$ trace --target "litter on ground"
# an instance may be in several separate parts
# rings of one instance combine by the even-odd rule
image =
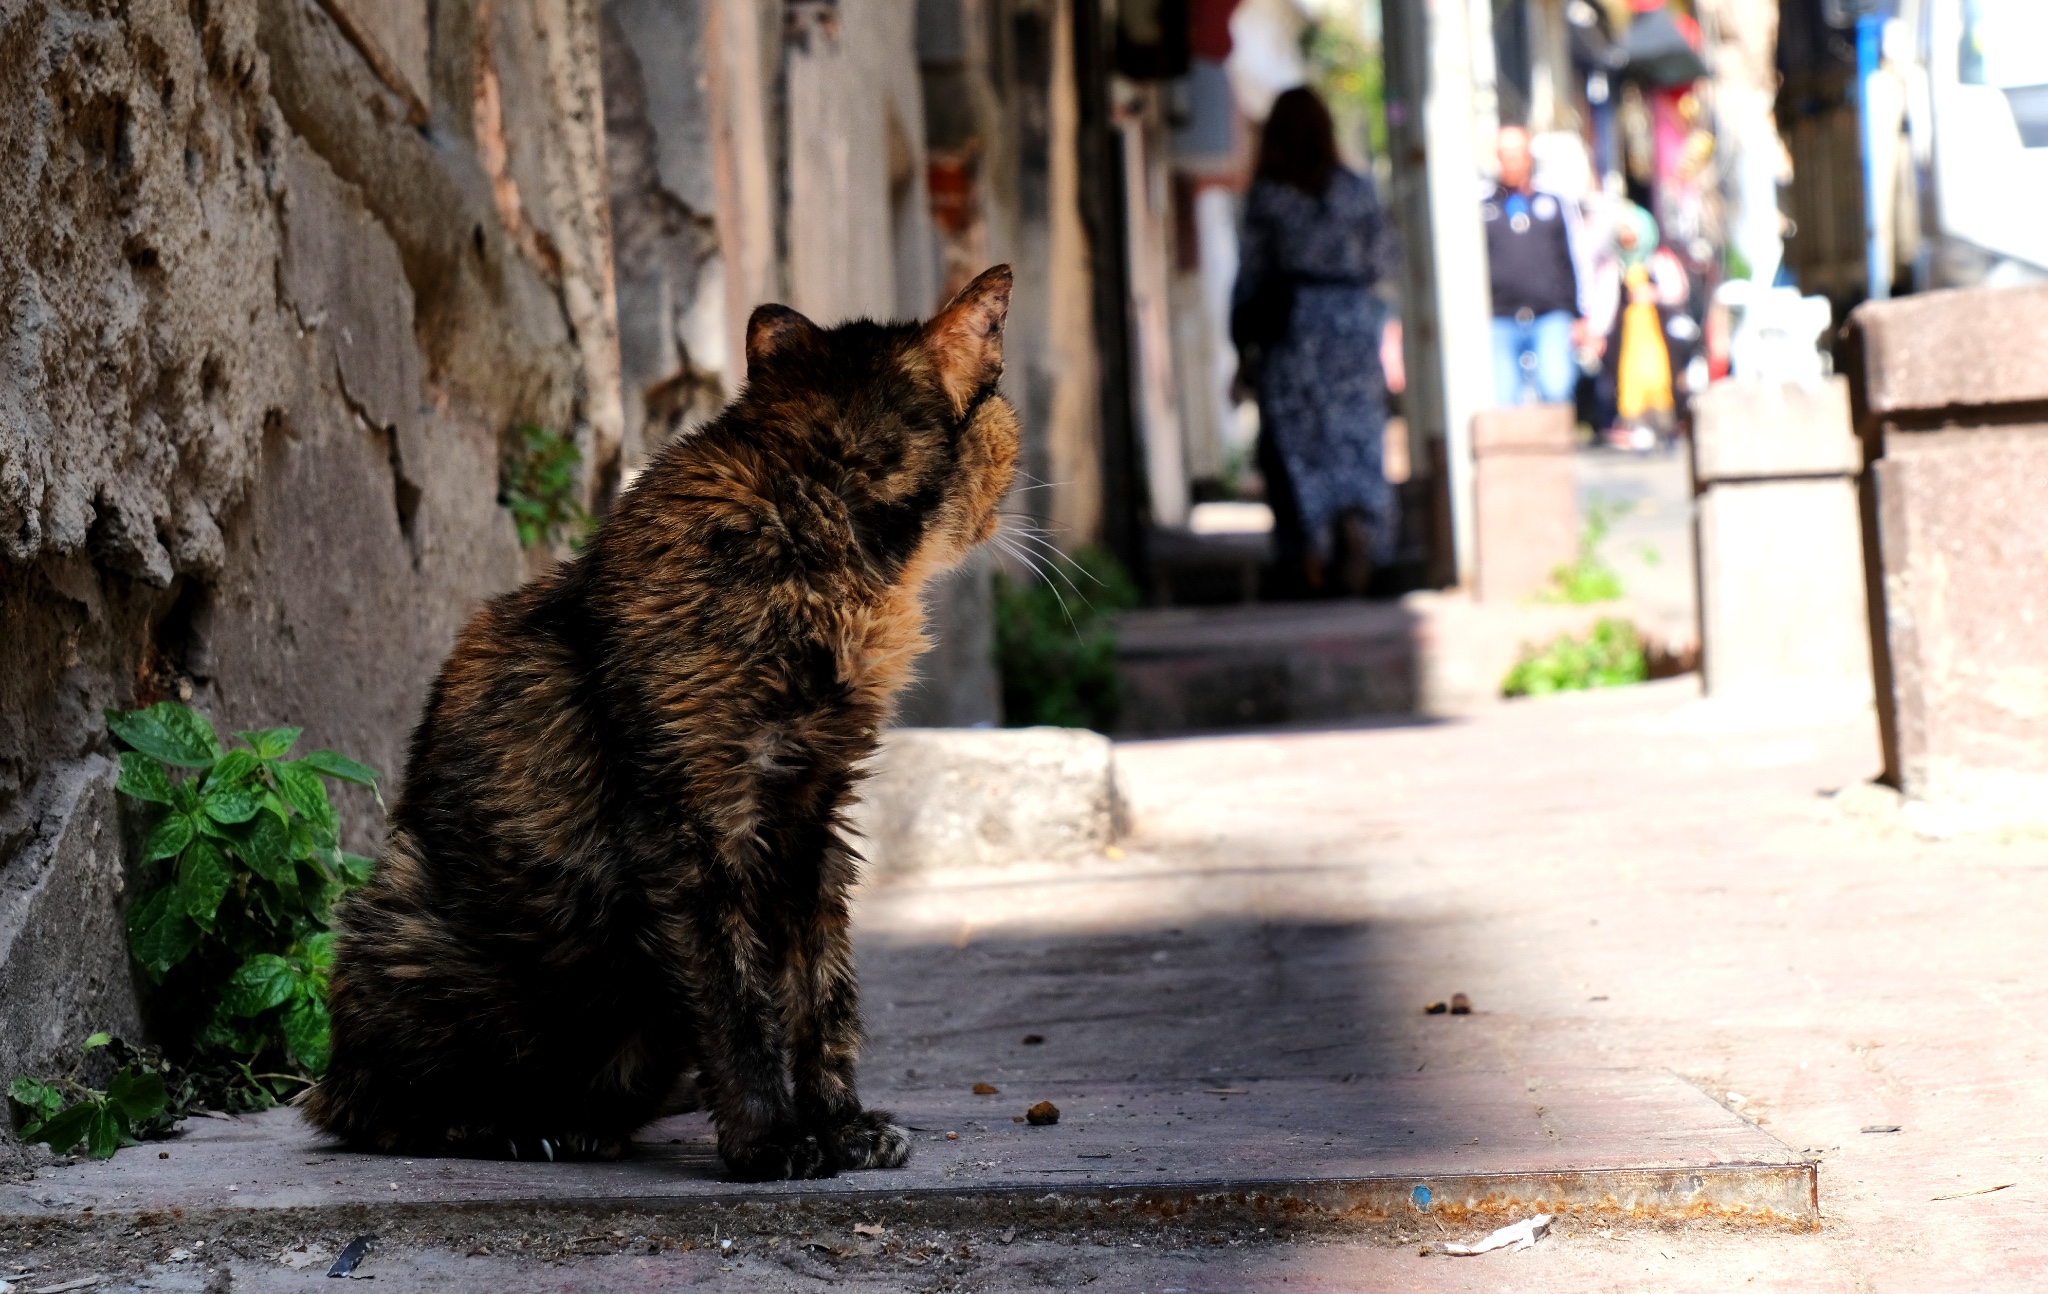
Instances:
[[[1476,1255],[1502,1249],[1518,1252],[1531,1248],[1539,1237],[1545,1234],[1552,1220],[1551,1215],[1540,1214],[1514,1224],[1500,1228],[1476,1243],[1441,1242],[1439,1248],[1442,1253],[1457,1256]]]

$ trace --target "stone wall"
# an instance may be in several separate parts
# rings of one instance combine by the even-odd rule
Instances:
[[[119,945],[119,872],[111,832],[101,708],[186,698],[224,730],[286,722],[395,776],[426,685],[467,614],[530,569],[497,496],[502,437],[529,421],[575,434],[597,498],[622,449],[595,21],[578,0],[126,0],[32,0],[0,8],[0,174],[0,365],[0,826],[0,1077],[51,1062],[94,1026],[132,1027],[136,1009],[120,956],[86,974],[44,954],[55,947],[89,958]],[[353,845],[374,845],[375,808],[364,795],[342,805]],[[27,945],[17,918],[34,911]]]

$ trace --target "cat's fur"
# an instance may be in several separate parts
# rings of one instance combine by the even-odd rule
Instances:
[[[920,586],[994,532],[1017,452],[1017,418],[995,390],[1012,275],[1004,266],[984,273],[929,325],[856,322],[826,331],[784,307],[761,307],[748,324],[748,386],[718,419],[663,450],[620,498],[584,552],[552,574],[488,605],[468,624],[430,694],[375,876],[344,905],[331,990],[333,1062],[305,1107],[313,1123],[357,1148],[410,1153],[615,1154],[694,1068],[730,1172],[740,1179],[811,1177],[907,1161],[908,1139],[885,1113],[861,1108],[853,1075],[862,1037],[848,933],[848,892],[857,868],[840,817],[923,641]]]

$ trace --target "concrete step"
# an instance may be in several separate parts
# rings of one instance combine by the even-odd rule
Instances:
[[[1580,605],[1479,601],[1455,591],[1411,593],[1394,602],[1340,601],[1135,610],[1118,616],[1119,666],[1124,692],[1118,732],[1130,735],[1157,735],[1395,715],[1462,715],[1500,702],[1499,688],[1525,646],[1542,646],[1561,634],[1584,636],[1598,620],[1614,616],[1632,621],[1645,638],[1654,661],[1677,666],[1696,651],[1693,627],[1664,608],[1626,600]]]
[[[913,1087],[873,1094],[916,1132],[912,1163],[904,1170],[855,1173],[824,1181],[742,1185],[723,1180],[712,1128],[702,1115],[677,1116],[648,1127],[625,1159],[608,1164],[386,1158],[337,1151],[288,1109],[230,1120],[194,1119],[177,1140],[125,1149],[110,1161],[47,1168],[31,1183],[0,1187],[0,1237],[157,1259],[170,1244],[230,1237],[242,1248],[375,1231],[390,1243],[513,1234],[541,1244],[623,1232],[697,1238],[844,1229],[857,1222],[960,1229],[1150,1232],[1162,1228],[1340,1234],[1505,1222],[1543,1211],[1588,1226],[1706,1221],[1802,1231],[1817,1225],[1815,1167],[1679,1078],[1655,1071],[1583,1070],[1532,1081],[1497,1070],[1245,1081],[1225,1090],[1189,1083],[1041,1082],[990,1096]],[[1056,1127],[1019,1123],[1026,1106],[1050,1098],[1063,1112]]]

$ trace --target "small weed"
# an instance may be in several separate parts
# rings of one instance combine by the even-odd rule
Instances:
[[[522,546],[551,545],[566,537],[572,547],[579,547],[591,525],[591,518],[576,498],[582,457],[572,437],[531,423],[518,427],[505,464],[499,501],[511,512]]]
[[[1080,548],[1071,558],[1055,559],[1052,571],[1019,581],[998,573],[995,578],[997,656],[1002,688],[1003,720],[1006,726],[1052,725],[1107,730],[1115,721],[1121,700],[1113,613],[1137,605],[1137,589],[1117,559],[1104,548]]]
[[[1640,636],[1630,621],[1610,617],[1598,621],[1583,641],[1564,633],[1540,649],[1525,645],[1520,658],[1502,683],[1503,696],[1538,696],[1564,691],[1627,685],[1648,679],[1648,661]]]
[[[323,778],[376,787],[375,770],[328,750],[287,759],[302,730],[284,727],[235,734],[247,745],[225,750],[206,718],[168,700],[140,711],[107,711],[108,726],[124,745],[118,789],[139,801],[162,806],[141,851],[145,890],[127,914],[131,954],[154,989],[151,1006],[176,1046],[190,1049],[198,1088],[250,1089],[214,1097],[261,1109],[280,1093],[268,1081],[301,1084],[325,1071],[330,1043],[325,983],[334,953],[329,918],[334,900],[369,877],[373,860],[339,850],[338,823]]]
[[[1585,604],[1616,600],[1623,596],[1624,590],[1619,575],[1599,556],[1599,549],[1609,533],[1613,519],[1621,509],[1596,497],[1588,506],[1586,518],[1579,537],[1577,555],[1572,563],[1556,566],[1551,573],[1552,587],[1537,595],[1537,601],[1550,603]]]
[[[89,1054],[113,1041],[106,1032],[92,1034],[82,1046],[80,1059],[70,1073],[52,1083],[17,1075],[8,1089],[10,1111],[23,1141],[44,1144],[60,1155],[83,1142],[91,1159],[109,1159],[120,1146],[136,1144],[136,1134],[161,1116],[168,1097],[163,1075],[145,1066],[120,1065],[105,1090],[91,1089],[78,1080]]]

